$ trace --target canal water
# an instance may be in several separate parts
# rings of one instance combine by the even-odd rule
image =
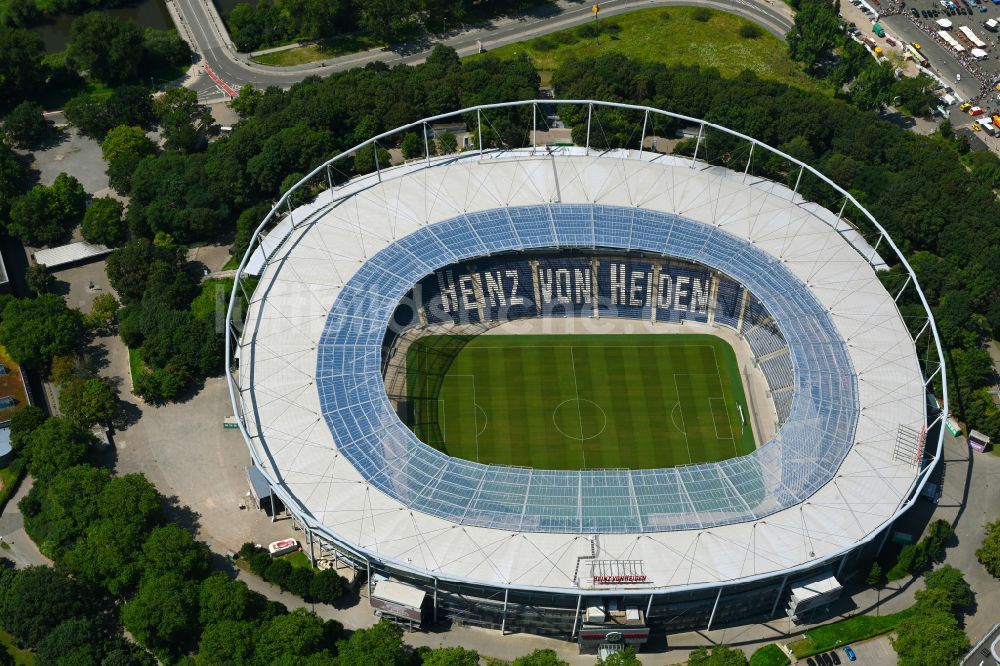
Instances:
[[[120,19],[133,21],[143,28],[170,29],[174,27],[163,0],[141,0],[129,7],[101,10],[106,14]],[[33,30],[42,37],[46,52],[52,53],[65,50],[70,36],[70,25],[77,16],[62,14],[55,17],[51,22],[34,27]],[[213,0],[223,14],[227,13],[241,2],[256,4],[254,0]]]

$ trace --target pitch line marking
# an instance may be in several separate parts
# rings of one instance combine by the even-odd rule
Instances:
[[[572,344],[569,347],[571,358],[571,366],[573,374],[574,384],[574,390],[576,398],[580,439],[581,443],[583,439],[582,409],[578,386],[577,375],[575,369],[575,357]],[[586,455],[583,447],[581,445],[581,455],[583,463],[583,469],[587,469],[586,460]],[[606,424],[606,416],[605,418],[605,426]]]
[[[678,398],[676,408],[680,414],[682,425],[681,431],[684,437],[686,447],[689,457],[689,463],[693,463],[693,456],[691,452],[689,440],[686,430],[686,423],[684,419],[683,412],[680,399],[681,395],[677,382],[678,373],[674,373],[673,378],[675,386],[675,393]],[[690,373],[681,373],[685,375]],[[672,421],[673,419],[673,411],[672,413]]]
[[[720,389],[723,395],[723,402],[726,412],[726,418],[729,426],[734,448],[734,455],[738,457],[740,455],[737,442],[732,427],[731,413],[729,409],[728,402],[724,400],[725,390],[721,375],[721,368],[719,364],[715,347],[711,345],[707,345],[712,347],[713,357],[716,367],[716,373],[719,381]],[[713,410],[713,421],[715,420]],[[742,385],[742,376],[740,380]],[[741,436],[742,438],[742,429]]]
[[[719,397],[709,397],[708,399],[710,406],[710,413],[712,414],[713,426],[716,432],[716,438],[722,440],[727,439],[734,440],[734,438],[731,425],[728,419],[729,415],[728,409],[726,406],[725,398]],[[716,413],[714,407],[714,401],[721,401],[726,409],[726,420],[725,422],[730,432],[730,437],[724,437],[720,435],[717,425]]]
[[[606,430],[607,424],[607,415],[605,410],[595,402],[588,399],[578,398],[570,398],[559,403],[553,410],[553,423],[559,433],[568,439],[579,441],[585,441],[593,439],[601,435]],[[597,408],[600,412],[603,418],[603,424],[600,430],[593,435],[583,436],[582,421],[581,415],[581,434],[579,437],[565,432],[558,424],[556,416],[557,411],[564,405],[573,401],[577,401],[578,413],[581,408],[580,403],[586,402]]]

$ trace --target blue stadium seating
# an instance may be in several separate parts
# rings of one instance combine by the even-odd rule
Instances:
[[[648,261],[624,258],[604,257],[599,260],[597,275],[600,316],[651,320],[652,298],[653,265]]]
[[[538,259],[538,287],[540,298],[540,311],[542,316],[555,317],[576,316],[593,317],[593,298],[592,293],[593,277],[589,257],[555,257],[543,256]]]
[[[741,284],[724,275],[718,274],[719,283],[716,301],[715,322],[735,330],[739,322],[739,313],[745,289]]]
[[[659,531],[708,527],[756,519],[802,502],[827,482],[852,445],[859,407],[856,375],[845,346],[831,318],[809,289],[776,258],[717,227],[674,215],[623,207],[549,204],[470,213],[427,226],[396,241],[363,264],[335,299],[319,343],[316,376],[321,409],[339,451],[369,484],[412,508],[459,523],[500,529],[581,533]],[[454,459],[424,444],[400,422],[387,395],[381,373],[381,347],[388,322],[414,284],[430,321],[478,321],[481,309],[490,318],[503,316],[492,304],[476,303],[473,274],[510,265],[525,284],[532,273],[527,257],[536,256],[544,269],[585,268],[589,257],[634,251],[644,253],[628,261],[647,269],[653,257],[688,276],[708,274],[707,266],[727,274],[719,284],[716,322],[735,328],[744,287],[753,294],[740,331],[760,354],[768,354],[784,337],[789,351],[760,362],[783,424],[774,438],[749,455],[714,463],[655,470],[597,470],[563,471],[509,468]],[[571,312],[581,317],[593,312],[573,302]],[[567,251],[579,253],[570,257],[547,254]],[[773,478],[764,489],[764,468]],[[766,327],[772,316],[782,329]],[[521,312],[530,317],[532,303]]]
[[[661,266],[657,289],[657,321],[664,322],[696,321],[702,323],[707,322],[712,273],[709,269],[671,260]]]

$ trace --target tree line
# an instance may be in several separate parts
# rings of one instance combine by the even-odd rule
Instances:
[[[315,664],[353,666],[478,666],[478,653],[462,648],[414,649],[402,644],[402,630],[385,622],[349,634],[338,621],[323,620],[302,608],[291,610],[247,588],[246,584],[212,565],[212,553],[187,530],[168,520],[167,502],[141,473],[116,476],[94,462],[96,444],[91,434],[69,418],[47,417],[39,408],[31,407],[17,412],[11,423],[12,445],[25,458],[35,484],[19,504],[26,532],[55,566],[14,570],[7,559],[0,558],[0,627],[12,635],[17,645],[34,651],[37,666],[75,663],[108,666],[153,666],[157,663],[229,665]],[[334,571],[313,572],[306,596],[320,603],[337,599],[344,585]],[[566,666],[551,650],[543,650],[514,661],[519,666]],[[249,544],[243,549],[249,558],[267,557],[267,567],[289,568],[287,560],[274,560]],[[286,588],[294,575],[285,570],[282,575]]]
[[[240,51],[250,51],[297,39],[321,39],[361,32],[385,44],[430,33],[440,33],[460,28],[466,22],[479,21],[545,4],[550,0],[402,0],[390,2],[383,0],[264,0],[254,4],[240,3],[225,17],[234,43]]]

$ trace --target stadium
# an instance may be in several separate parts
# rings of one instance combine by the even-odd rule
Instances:
[[[379,612],[418,624],[452,622],[573,639],[587,652],[645,643],[650,631],[674,632],[767,620],[780,614],[800,620],[836,599],[843,585],[886,543],[895,520],[914,503],[940,455],[945,398],[942,356],[934,321],[914,274],[888,234],[855,199],[811,167],[756,140],[709,122],[650,108],[604,101],[527,101],[475,107],[425,119],[370,139],[323,164],[284,194],[257,230],[239,267],[228,312],[227,368],[233,407],[254,463],[248,472],[262,504],[291,513],[314,559],[332,559],[367,575],[369,597]],[[455,154],[435,155],[434,129],[448,124],[469,127],[470,146]],[[387,153],[408,132],[423,138],[424,156],[390,164]],[[554,141],[557,114],[577,120],[571,141]],[[670,154],[649,149],[655,135],[683,137]],[[613,122],[634,129],[618,146],[603,129]]]

